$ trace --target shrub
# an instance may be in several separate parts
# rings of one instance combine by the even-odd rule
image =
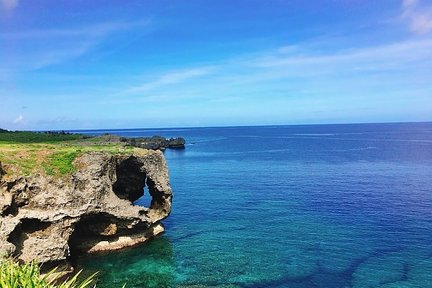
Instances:
[[[57,273],[56,269],[52,270],[45,275],[41,275],[39,265],[35,262],[20,264],[10,259],[0,258],[0,288],[80,288],[95,287],[95,274],[82,281],[77,280],[81,271],[76,274],[72,277],[64,281],[59,281],[63,273]]]

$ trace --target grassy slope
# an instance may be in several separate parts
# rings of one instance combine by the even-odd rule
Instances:
[[[134,153],[142,149],[126,146],[122,143],[102,141],[98,138],[90,138],[84,139],[83,135],[73,134],[53,134],[30,132],[4,132],[0,131],[0,161],[4,169],[7,172],[6,177],[16,175],[28,175],[38,173],[60,177],[68,175],[74,172],[76,168],[73,163],[76,158],[85,152],[98,151],[104,151],[113,154],[119,154]]]

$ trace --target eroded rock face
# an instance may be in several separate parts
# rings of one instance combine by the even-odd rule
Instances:
[[[62,264],[80,253],[114,250],[134,245],[145,241],[164,231],[160,221],[168,216],[171,210],[172,194],[165,159],[160,151],[148,151],[140,155],[111,155],[107,153],[96,152],[85,154],[74,161],[78,171],[65,180],[39,175],[9,179],[0,178],[0,253],[16,257],[24,261],[36,260],[43,263]],[[152,198],[151,207],[136,206],[132,203],[143,195],[146,184]]]

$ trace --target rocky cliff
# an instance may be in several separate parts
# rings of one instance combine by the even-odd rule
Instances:
[[[164,231],[161,221],[169,215],[171,208],[172,192],[170,187],[167,168],[163,154],[159,151],[142,150],[142,153],[120,154],[114,155],[107,152],[88,152],[75,159],[74,164],[77,170],[72,174],[62,178],[43,175],[20,176],[6,177],[7,167],[0,166],[0,255],[5,254],[24,261],[36,260],[49,266],[65,264],[81,253],[113,250],[134,245],[143,242]],[[135,206],[133,202],[142,196],[146,185],[152,200],[150,207]]]

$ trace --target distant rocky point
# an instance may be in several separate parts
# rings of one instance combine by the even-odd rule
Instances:
[[[128,138],[123,137],[119,139],[121,142],[125,142],[132,146],[142,148],[156,150],[163,150],[167,148],[180,149],[185,149],[185,139],[181,137],[167,139],[163,137],[159,136],[153,136],[151,137]]]
[[[123,137],[111,134],[103,134],[103,135],[92,137],[94,143],[123,143],[135,147],[154,150],[164,150],[168,148],[171,149],[184,149],[186,143],[185,139],[181,137],[173,138],[165,138],[160,136],[142,137]]]

